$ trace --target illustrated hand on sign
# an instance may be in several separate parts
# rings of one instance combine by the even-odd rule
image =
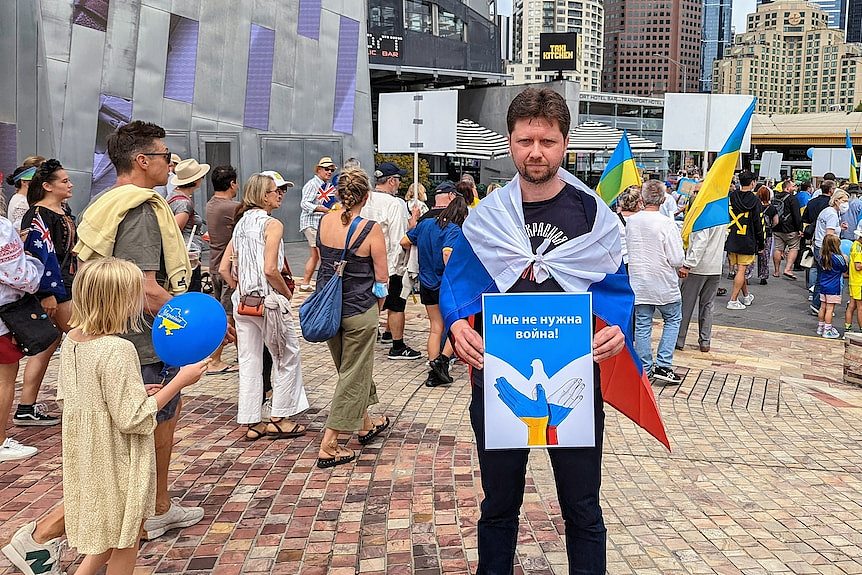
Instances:
[[[535,389],[535,399],[530,399],[512,386],[504,377],[499,377],[495,386],[500,398],[512,412],[516,416],[528,427],[528,438],[527,445],[534,446],[547,445],[547,429],[550,416],[550,411],[544,388],[540,383]]]

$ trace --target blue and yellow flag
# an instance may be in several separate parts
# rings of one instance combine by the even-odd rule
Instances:
[[[599,180],[596,191],[609,206],[623,190],[632,185],[642,186],[640,173],[635,162],[627,135],[625,130],[622,137],[610,158]]]
[[[850,169],[849,183],[858,183],[858,166],[850,135],[849,133],[849,129],[845,129],[845,133],[846,139],[845,147],[851,150]]]
[[[728,192],[740,154],[740,150],[745,132],[751,119],[757,101],[755,97],[743,114],[738,123],[726,142],[706,175],[699,192],[689,207],[683,224],[682,233],[683,244],[687,249],[690,234],[695,231],[721,225],[727,225],[730,221]]]

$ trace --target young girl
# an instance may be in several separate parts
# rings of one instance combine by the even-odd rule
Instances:
[[[850,300],[845,315],[845,334],[851,330],[854,312],[857,317],[857,322],[862,332],[862,230],[857,228],[854,232],[855,236],[855,240],[852,244],[850,255],[848,288],[849,287]]]
[[[58,397],[65,401],[62,427],[63,485],[66,531],[69,544],[86,556],[77,570],[77,575],[93,575],[108,561],[107,575],[131,575],[134,569],[142,524],[155,510],[155,461],[154,434],[156,412],[183,388],[197,381],[206,370],[207,361],[184,367],[170,383],[154,391],[145,389],[134,344],[117,336],[141,328],[144,297],[142,272],[133,263],[110,257],[94,261],[81,269],[74,280],[70,331],[61,351]]]
[[[822,304],[820,308],[817,334],[829,339],[836,339],[840,337],[840,333],[831,325],[835,306],[841,304],[841,278],[848,270],[847,260],[840,250],[840,240],[838,236],[828,233],[824,238],[820,254],[822,272],[818,278],[820,290],[820,300]]]

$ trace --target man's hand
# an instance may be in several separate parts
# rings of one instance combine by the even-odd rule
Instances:
[[[479,369],[483,369],[484,353],[484,346],[482,338],[469,324],[466,320],[462,319],[453,323],[450,329],[454,342],[454,348],[457,355],[463,360],[473,367]]]
[[[49,317],[53,318],[56,312],[58,305],[57,301],[55,296],[49,296],[49,297],[42,299],[41,302],[43,309]]]
[[[593,358],[596,363],[600,363],[605,360],[615,356],[622,351],[625,345],[625,338],[619,326],[607,326],[595,333],[593,345]]]
[[[685,267],[680,267],[677,272],[679,277],[683,279],[685,279],[689,274],[689,268]]]

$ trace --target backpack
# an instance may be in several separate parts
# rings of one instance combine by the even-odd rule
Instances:
[[[790,193],[786,192],[775,195],[771,201],[771,205],[775,210],[777,218],[777,227],[783,228],[791,223],[792,217],[792,207],[789,203]]]

